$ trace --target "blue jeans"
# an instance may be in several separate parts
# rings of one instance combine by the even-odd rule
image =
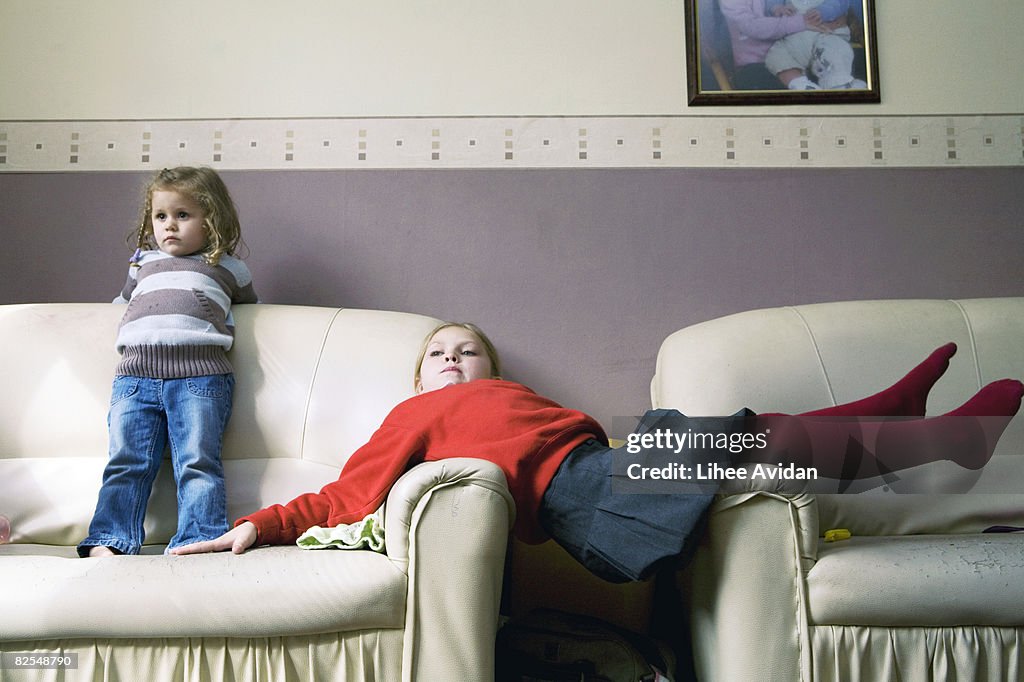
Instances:
[[[178,524],[168,548],[217,537],[227,531],[226,498],[221,453],[223,432],[231,412],[234,378],[232,374],[174,379],[157,379],[118,375],[114,380],[108,421],[109,435],[109,458],[88,536],[78,547],[78,554],[86,556],[92,546],[106,546],[124,554],[138,554],[144,538],[143,524],[152,487],[168,443],[177,487]]]

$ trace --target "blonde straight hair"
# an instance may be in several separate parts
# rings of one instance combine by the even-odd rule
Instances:
[[[494,345],[482,329],[473,323],[463,322],[445,322],[438,325],[426,335],[421,345],[416,361],[413,381],[414,389],[418,389],[420,382],[420,369],[428,347],[432,339],[439,331],[451,327],[461,328],[474,334],[480,341],[491,364],[491,379],[501,379],[501,365],[498,353]]]

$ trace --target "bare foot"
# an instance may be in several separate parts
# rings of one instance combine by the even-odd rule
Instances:
[[[89,557],[93,558],[98,557],[109,557],[118,555],[111,548],[104,546],[95,546],[89,549]]]

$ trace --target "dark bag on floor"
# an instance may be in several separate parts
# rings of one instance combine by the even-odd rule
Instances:
[[[668,650],[647,638],[596,618],[548,609],[539,609],[518,620],[511,621],[498,630],[496,654],[496,682],[653,682],[672,682],[667,675],[673,658]]]

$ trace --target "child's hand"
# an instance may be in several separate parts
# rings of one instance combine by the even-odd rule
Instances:
[[[253,523],[246,521],[217,538],[207,541],[203,541],[170,549],[169,553],[175,555],[183,555],[224,551],[229,549],[235,554],[241,554],[255,543],[257,538],[257,529]]]
[[[805,27],[806,29],[825,33],[830,32],[829,26],[822,20],[820,13],[817,9],[813,9],[804,14]]]

